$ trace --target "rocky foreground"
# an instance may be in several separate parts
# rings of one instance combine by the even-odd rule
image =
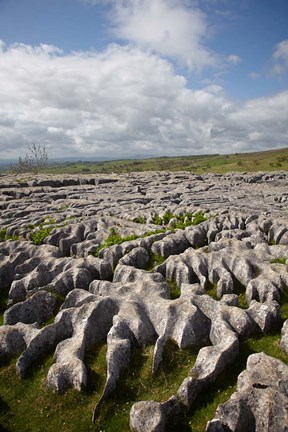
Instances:
[[[4,176],[0,177],[1,238],[0,249],[0,288],[3,297],[9,290],[9,300],[0,331],[0,359],[18,357],[16,368],[21,379],[44,352],[55,350],[54,362],[47,375],[47,385],[61,394],[71,387],[82,391],[87,383],[87,371],[83,361],[86,348],[107,341],[107,382],[101,398],[96,404],[92,419],[97,417],[106,398],[115,388],[121,371],[128,367],[132,345],[143,346],[153,342],[155,346],[152,375],[158,370],[166,343],[172,339],[180,349],[194,347],[199,349],[195,364],[174,395],[164,402],[140,401],[134,404],[130,413],[130,430],[136,432],[165,431],[170,420],[187,408],[193,409],[193,403],[201,392],[207,391],[216,378],[239,354],[239,342],[253,336],[279,330],[279,347],[288,354],[288,321],[281,318],[280,300],[288,285],[288,173],[271,173],[215,175],[195,175],[188,173],[147,172],[104,176]],[[288,432],[288,366],[279,360],[260,353],[249,356],[246,369],[238,377],[237,391],[219,408],[205,429],[210,432],[243,431]],[[180,293],[171,299],[170,281],[176,282]]]

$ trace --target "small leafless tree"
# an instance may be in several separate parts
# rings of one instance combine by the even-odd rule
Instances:
[[[18,162],[16,166],[16,171],[19,173],[23,173],[27,172],[38,173],[46,169],[48,164],[48,155],[45,146],[36,145],[34,142],[33,144],[29,146],[28,152],[26,154],[24,158],[19,157]]]

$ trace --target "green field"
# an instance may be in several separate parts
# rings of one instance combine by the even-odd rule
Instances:
[[[247,171],[251,172],[262,171],[271,171],[288,170],[288,148],[283,149],[273,150],[263,152],[220,155],[183,156],[175,157],[164,157],[134,160],[130,159],[99,162],[69,162],[57,165],[50,165],[47,170],[48,173],[56,174],[65,173],[71,174],[88,173],[122,173],[148,171],[188,171],[199,174],[208,173],[217,173],[222,174],[228,172],[242,172]]]

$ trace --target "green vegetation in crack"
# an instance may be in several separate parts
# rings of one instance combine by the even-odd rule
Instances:
[[[30,236],[31,241],[36,245],[40,245],[43,244],[45,239],[49,236],[51,232],[54,227],[48,227],[44,228],[40,228],[40,229],[36,231],[31,233]]]
[[[205,289],[205,293],[209,295],[211,297],[216,300],[219,300],[217,294],[217,282],[213,283],[212,283],[209,281],[207,281]]]
[[[171,280],[166,280],[167,283],[169,287],[170,291],[170,299],[173,300],[179,298],[181,295],[181,290],[180,288],[175,281]]]
[[[9,287],[8,287],[4,289],[2,288],[0,292],[0,325],[3,325],[4,321],[4,312],[6,311],[8,303],[9,298],[8,295],[9,291]]]
[[[95,257],[99,256],[99,252],[103,249],[117,244],[121,244],[126,241],[130,241],[135,240],[139,237],[135,235],[131,235],[123,237],[119,234],[119,233],[115,228],[111,228],[110,230],[110,234],[106,239],[104,243],[95,250],[94,255]]]
[[[171,228],[176,229],[184,229],[189,226],[197,225],[207,220],[205,211],[194,214],[187,212],[183,214],[178,215],[174,214],[170,211],[167,211],[161,216],[155,213],[152,218],[152,223],[156,225],[167,226],[170,222]],[[146,223],[144,216],[140,216],[133,219],[133,221],[137,223],[142,224]],[[172,224],[170,221],[173,219]]]
[[[180,215],[176,216],[177,220],[177,221],[174,226],[176,228],[180,229],[184,229],[189,226],[194,226],[206,221],[207,219],[205,215],[207,213],[203,212],[202,212],[195,214],[187,213],[183,215]]]
[[[287,260],[285,259],[287,258],[275,258],[270,262],[273,264],[281,264],[285,265]]]
[[[31,224],[33,223],[28,224],[28,228],[31,232],[28,232],[28,236],[32,242],[36,245],[40,245],[43,244],[45,239],[50,235],[51,231],[55,228],[61,228],[67,225],[68,223],[68,218],[60,223],[56,224],[57,220],[55,218],[51,217],[46,217],[43,222],[37,225]]]
[[[239,307],[241,307],[243,309],[247,309],[249,306],[246,300],[246,289],[244,285],[242,285],[240,281],[233,275],[232,274],[233,284],[233,292],[238,295],[238,301]]]
[[[169,211],[168,211],[161,217],[160,215],[156,214],[153,215],[152,219],[152,223],[156,225],[160,225],[163,226],[168,224],[170,220],[174,217],[173,213]]]
[[[208,246],[208,241],[207,237],[205,237],[202,242],[197,244],[197,242],[194,247],[197,250]]]
[[[7,230],[8,229],[1,229],[0,232],[0,241],[2,242],[6,240]]]
[[[28,223],[25,229],[27,233],[23,233],[23,239],[21,234],[21,239],[24,240],[28,238],[36,245],[40,245],[44,243],[45,238],[49,236],[53,228],[61,228],[68,225],[76,217],[72,216],[68,217],[64,220],[58,223],[56,219],[50,216],[45,218],[43,222],[39,224]],[[7,230],[8,229],[4,228],[0,230],[0,243],[9,240],[16,241],[20,239],[20,235],[11,235],[7,234]]]
[[[31,223],[28,224],[26,228],[28,231],[28,237],[29,235],[31,240],[35,245],[39,245],[43,243],[45,239],[50,233],[55,226],[54,224],[56,223],[56,219],[49,217],[44,220],[41,224],[37,225],[35,225]],[[4,228],[0,230],[0,242],[3,242],[8,240],[12,240],[15,241],[20,239],[19,235],[11,235],[7,234],[7,230],[8,229]]]
[[[247,309],[249,306],[246,300],[246,290],[244,286],[233,276],[233,293],[237,295],[238,297],[238,306],[243,309]],[[205,288],[205,293],[211,296],[214,300],[219,300],[217,293],[217,290],[218,282],[210,283],[212,282],[208,281]]]
[[[11,235],[7,234],[7,229],[4,228],[0,230],[0,242],[4,242],[8,240],[16,241],[19,240],[19,236],[15,235]]]
[[[45,327],[54,323],[56,315],[58,314],[61,308],[61,307],[65,300],[65,295],[63,295],[54,290],[54,289],[48,286],[45,288],[48,292],[52,293],[56,300],[52,315],[48,320],[41,323],[41,328]]]
[[[145,224],[146,222],[145,218],[142,216],[140,216],[135,218],[134,217],[133,222],[140,224]]]
[[[155,254],[151,251],[149,251],[150,260],[145,268],[146,271],[151,271],[157,266],[162,264],[166,259],[165,257],[161,255]]]
[[[167,230],[160,229],[162,230],[157,230],[146,232],[145,234],[138,236],[134,234],[122,237],[118,231],[113,228],[110,229],[110,234],[106,239],[103,244],[98,247],[94,252],[94,256],[98,257],[101,250],[107,247],[109,247],[117,244],[121,244],[127,241],[131,241],[143,238],[157,234],[165,232]]]

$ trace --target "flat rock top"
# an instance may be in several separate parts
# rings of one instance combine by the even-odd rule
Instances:
[[[98,175],[21,175],[7,175],[0,177],[0,208],[3,212],[1,223],[5,224],[5,210],[14,209],[17,217],[15,199],[20,207],[33,206],[36,202],[39,213],[45,212],[45,206],[47,212],[64,211],[64,206],[75,208],[75,213],[82,211],[87,212],[94,206],[93,213],[100,213],[104,207],[107,212],[110,206],[114,213],[124,211],[146,209],[160,212],[168,208],[173,210],[177,208],[190,206],[203,208],[211,211],[232,210],[271,214],[279,216],[287,216],[288,196],[287,186],[288,182],[288,173],[284,172],[268,173],[234,173],[222,175],[207,174],[202,176],[184,172],[145,172],[141,173]]]

